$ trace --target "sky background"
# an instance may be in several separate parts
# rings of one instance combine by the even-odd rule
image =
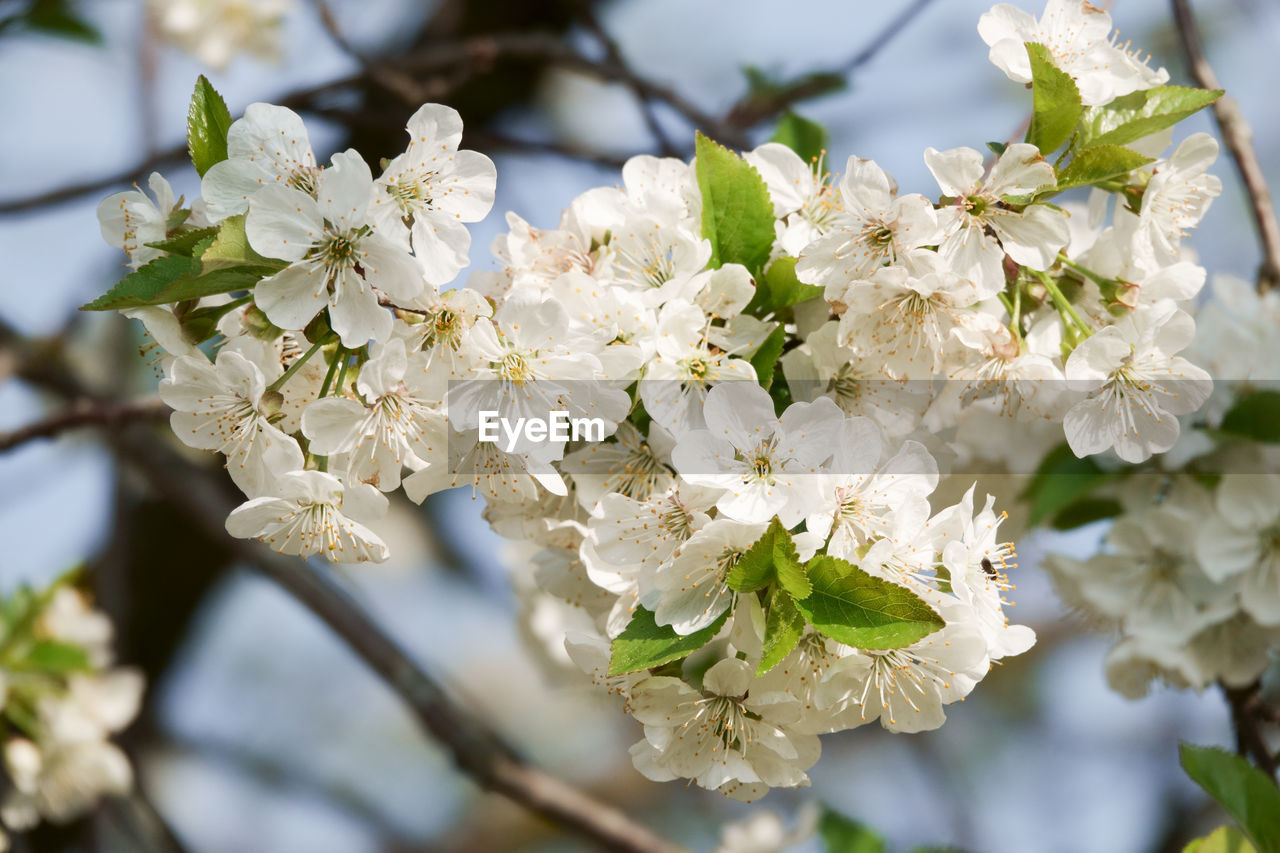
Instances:
[[[815,797],[880,828],[898,845],[951,842],[973,851],[1130,853],[1149,848],[1170,801],[1198,803],[1198,794],[1178,773],[1175,742],[1227,743],[1230,724],[1219,696],[1168,692],[1131,703],[1106,689],[1101,666],[1110,639],[1087,634],[1063,609],[1036,563],[1047,547],[1083,554],[1095,547],[1100,531],[1022,541],[1017,616],[1042,634],[1037,648],[992,674],[937,732],[907,737],[869,727],[826,738],[811,790],[775,793],[747,808],[696,788],[649,783],[632,770],[626,748],[641,731],[620,709],[546,667],[516,616],[512,583],[529,583],[525,566],[510,576],[499,556],[506,545],[481,521],[481,503],[457,492],[444,497],[449,543],[471,570],[463,575],[444,567],[414,512],[399,512],[387,565],[351,567],[344,575],[382,624],[504,733],[550,770],[598,790],[699,851],[712,848],[719,823],[764,807],[787,816]],[[520,825],[514,809],[478,793],[418,731],[392,695],[315,620],[270,583],[238,572],[210,595],[168,678],[151,687],[169,745],[141,757],[140,782],[192,852],[353,853],[386,849],[388,841],[434,850]],[[237,115],[245,105],[357,70],[302,2],[288,19],[279,65],[240,58],[218,73],[171,49],[161,50],[152,107],[159,136],[148,140],[139,84],[140,3],[100,0],[85,6],[107,39],[101,48],[36,37],[0,41],[0,201],[131,168],[147,153],[182,141],[188,95],[196,74],[206,72]],[[857,74],[846,92],[798,108],[831,129],[831,162],[838,168],[849,154],[875,159],[906,191],[937,194],[921,151],[1007,138],[1022,120],[1030,98],[989,62],[975,25],[987,2],[939,0]],[[741,94],[746,64],[787,75],[839,64],[861,48],[903,4],[818,0],[714,2],[707,0],[620,0],[602,10],[603,22],[639,73],[675,87],[707,111],[722,112]],[[93,554],[107,535],[117,474],[106,453],[84,434],[0,456],[0,587],[50,577]],[[0,316],[30,335],[52,334],[120,274],[121,257],[100,240],[93,196],[39,211],[0,217]],[[1261,160],[1273,185],[1280,186],[1280,119],[1273,88],[1280,75],[1280,5],[1260,0],[1201,0],[1195,3],[1218,75],[1254,127]],[[537,109],[505,117],[510,135],[555,134],[621,155],[649,145],[644,123],[625,90],[559,74],[543,86]],[[572,197],[593,186],[618,182],[617,172],[552,157],[501,155],[495,213],[473,228],[473,265],[492,266],[487,248],[511,209],[538,226],[552,226]],[[1226,188],[1192,242],[1209,272],[1251,276],[1259,257],[1236,177],[1225,160],[1215,168]],[[330,0],[346,33],[358,46],[375,52],[430,9],[404,0]],[[1166,2],[1118,0],[1111,11],[1117,27],[1185,84]],[[15,380],[0,380],[0,431],[37,419],[45,407],[38,395]],[[86,363],[121,318],[93,316],[78,344]],[[326,158],[341,135],[322,121],[307,119],[317,154]],[[198,186],[190,167],[167,171],[178,191],[193,195]],[[528,850],[574,850],[574,844],[546,834]],[[137,393],[154,391],[154,375],[139,362]],[[1212,127],[1201,115],[1178,129],[1178,138]],[[663,112],[673,137],[687,140],[692,129]]]

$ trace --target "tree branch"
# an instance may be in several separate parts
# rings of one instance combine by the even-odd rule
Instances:
[[[1229,706],[1236,737],[1238,754],[1247,759],[1250,755],[1259,768],[1275,782],[1277,771],[1277,761],[1262,731],[1263,710],[1264,706],[1259,695],[1259,686],[1257,682],[1244,688],[1231,688],[1224,684],[1220,686]]]
[[[276,554],[259,543],[227,537],[223,520],[235,506],[221,482],[214,481],[209,472],[180,459],[150,435],[128,430],[109,438],[114,449],[146,478],[150,485],[209,535],[224,539],[235,556],[260,570],[325,623],[406,702],[422,726],[450,752],[457,766],[483,788],[496,792],[565,828],[606,845],[608,849],[636,853],[675,853],[679,848],[651,833],[618,811],[537,768],[524,764],[494,733],[457,705],[413,659],[381,630],[328,569]]]
[[[1252,141],[1253,133],[1235,100],[1225,96],[1214,103],[1212,109],[1222,137],[1235,164],[1248,197],[1263,257],[1256,282],[1260,291],[1280,286],[1280,228],[1269,189]],[[1193,12],[1187,0],[1172,0],[1174,18],[1192,77],[1200,87],[1207,89],[1222,89],[1219,81],[1205,55]]]
[[[118,403],[114,403],[84,399],[77,400],[61,411],[45,419],[8,432],[0,432],[0,452],[9,450],[36,439],[56,437],[69,430],[93,426],[113,428],[132,421],[167,418],[171,410],[157,397]]]

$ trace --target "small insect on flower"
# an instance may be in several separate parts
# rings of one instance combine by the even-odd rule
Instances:
[[[980,563],[982,569],[987,576],[992,577],[996,577],[998,573],[989,558],[983,557]]]

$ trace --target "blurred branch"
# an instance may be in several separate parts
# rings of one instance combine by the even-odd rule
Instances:
[[[908,26],[934,0],[915,0],[890,21],[884,28],[871,37],[860,50],[834,69],[807,74],[788,84],[767,93],[749,93],[737,102],[728,112],[724,123],[735,128],[748,128],[779,115],[796,103],[831,93],[844,85],[848,77],[872,60]]]
[[[678,150],[664,130],[653,107],[653,103],[642,87],[637,84],[639,78],[626,62],[617,41],[610,36],[597,17],[591,0],[578,0],[579,15],[583,23],[603,49],[608,60],[624,70],[628,76],[627,85],[634,96],[661,156],[678,156]]]
[[[383,61],[371,59],[348,41],[325,0],[312,0],[322,24],[336,44],[362,66],[359,72],[285,94],[275,102],[297,111],[315,113],[352,125],[370,118],[364,111],[341,107],[335,102],[344,92],[374,83],[411,109],[432,100],[442,100],[474,77],[489,72],[501,60],[535,61],[627,87],[637,99],[660,154],[680,156],[680,151],[662,128],[653,106],[661,103],[682,116],[689,124],[726,145],[741,149],[752,147],[746,131],[778,115],[800,101],[827,94],[843,85],[843,79],[871,60],[933,0],[915,0],[855,54],[833,70],[812,73],[766,92],[750,92],[736,102],[722,118],[703,110],[673,88],[658,83],[636,72],[626,61],[617,42],[601,26],[586,0],[581,18],[605,51],[602,59],[586,57],[559,35],[532,31],[502,32],[432,42],[405,56]],[[0,215],[35,210],[137,181],[160,166],[181,160],[187,151],[185,145],[158,152],[125,171],[0,203]],[[571,142],[525,140],[472,129],[467,136],[479,147],[562,156],[612,168],[619,167],[625,158],[581,148]],[[395,116],[396,125],[403,126],[403,117]]]
[[[56,437],[66,431],[86,427],[117,427],[134,420],[151,420],[167,418],[171,410],[158,397],[119,403],[97,400],[83,399],[77,400],[61,411],[41,421],[7,432],[0,432],[0,452],[9,450],[36,439]]]
[[[1229,706],[1236,737],[1238,755],[1247,758],[1252,757],[1257,766],[1275,782],[1277,771],[1277,760],[1263,733],[1263,723],[1269,711],[1259,695],[1260,685],[1256,682],[1246,687],[1235,689],[1224,684],[1220,686]]]
[[[1217,125],[1236,167],[1248,197],[1263,257],[1258,274],[1257,288],[1263,291],[1280,285],[1280,228],[1267,183],[1253,144],[1253,133],[1235,99],[1223,96],[1212,107]],[[1174,19],[1185,52],[1189,70],[1197,85],[1206,89],[1222,89],[1220,83],[1205,55],[1194,15],[1188,0],[1172,0]]]
[[[421,87],[413,78],[381,62],[369,58],[356,48],[346,37],[326,0],[310,0],[323,26],[334,42],[341,50],[361,65],[367,77],[412,107],[416,107],[427,100]]]
[[[103,192],[121,185],[131,184],[147,176],[152,171],[163,165],[184,159],[187,153],[186,143],[181,146],[164,150],[146,158],[134,166],[124,171],[20,198],[0,202],[0,215],[17,213],[50,206],[89,194]]]
[[[637,853],[672,853],[680,849],[656,836],[617,810],[548,774],[523,762],[472,714],[460,708],[424,670],[377,625],[328,570],[277,554],[260,543],[230,538],[228,545],[236,556],[272,579],[328,626],[407,703],[423,727],[447,748],[458,767],[480,786],[500,794],[562,826],[606,845],[609,849]],[[155,436],[134,431],[112,436],[110,440],[117,453],[139,471],[155,489],[209,535],[227,536],[222,525],[235,503],[207,471],[183,460],[159,444]]]

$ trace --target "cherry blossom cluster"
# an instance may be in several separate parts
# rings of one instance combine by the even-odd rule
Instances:
[[[92,609],[82,594],[63,579],[44,590],[20,589],[6,597],[0,605],[0,731],[2,737],[4,786],[0,786],[0,849],[7,849],[6,831],[26,831],[42,820],[62,823],[86,813],[102,795],[127,793],[132,785],[132,769],[125,754],[108,739],[129,724],[138,712],[143,686],[142,676],[132,669],[113,666],[112,626],[106,615]]]
[[[161,391],[180,441],[219,454],[247,500],[227,518],[227,531],[296,555],[359,563],[388,558],[379,520],[397,489],[414,501],[459,485],[484,498],[488,522],[522,549],[518,580],[532,633],[616,695],[645,730],[632,752],[637,769],[655,780],[683,778],[742,799],[806,783],[823,734],[875,722],[896,733],[935,729],[1000,659],[1027,651],[1035,636],[1006,618],[1014,545],[998,538],[1004,516],[970,484],[942,492],[976,458],[998,470],[1018,454],[1034,462],[1065,438],[1075,457],[1108,452],[1135,463],[1174,446],[1183,416],[1209,398],[1208,374],[1179,356],[1195,332],[1186,305],[1205,279],[1180,246],[1220,188],[1205,171],[1218,150],[1211,137],[1194,135],[1167,154],[1173,125],[1219,94],[1179,88],[1114,43],[1106,13],[1076,1],[1052,2],[1041,19],[998,5],[978,25],[996,64],[1013,80],[1032,84],[1035,107],[1027,142],[993,144],[990,162],[974,148],[924,151],[938,196],[904,193],[876,163],[851,156],[839,177],[826,171],[815,125],[789,115],[774,140],[740,156],[699,135],[693,162],[639,155],[624,165],[619,186],[596,188],[571,201],[555,228],[539,229],[512,212],[493,249],[501,264],[453,285],[469,261],[469,223],[483,219],[494,202],[495,168],[485,156],[461,148],[462,120],[450,107],[426,104],[408,120],[409,146],[375,174],[354,149],[318,163],[300,118],[282,107],[253,103],[236,122],[204,78],[196,86],[189,137],[202,195],[187,205],[162,177],[102,202],[102,235],[128,254],[132,273],[87,308],[120,310],[142,321],[160,348]],[[1091,187],[1088,204],[1050,198]]]
[[[148,0],[148,13],[159,36],[214,69],[224,69],[237,54],[246,53],[263,60],[279,60],[281,52],[280,42],[285,18],[294,6],[293,0]]]
[[[1055,554],[1045,561],[1064,599],[1097,626],[1119,636],[1105,663],[1112,688],[1133,699],[1147,694],[1153,680],[1178,688],[1202,689],[1219,683],[1235,689],[1250,686],[1273,664],[1280,645],[1280,480],[1275,423],[1277,334],[1280,324],[1280,293],[1258,294],[1252,284],[1225,275],[1214,280],[1212,298],[1197,309],[1200,333],[1188,356],[1224,381],[1160,467],[1106,474],[1092,494],[1094,498],[1116,500],[1119,510],[1100,553],[1085,561]]]

